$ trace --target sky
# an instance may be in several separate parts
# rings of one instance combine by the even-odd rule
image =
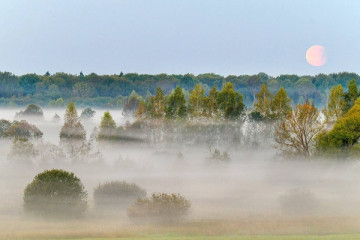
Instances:
[[[272,76],[283,74],[311,75],[346,71],[360,73],[360,13],[360,0],[323,0],[246,0],[130,0],[126,1],[116,0],[0,0],[0,71],[8,71],[18,75],[28,73],[44,74],[47,70],[51,73],[62,72],[77,74],[81,71],[85,73],[114,74],[135,72],[151,74],[166,73],[170,74],[201,73],[215,73],[226,76],[231,75],[253,74],[264,72]],[[306,50],[313,45],[321,45],[325,47],[327,56],[327,63],[319,68],[308,64],[305,57]]]

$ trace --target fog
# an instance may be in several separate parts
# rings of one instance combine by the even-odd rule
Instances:
[[[340,219],[344,217],[360,219],[360,165],[357,161],[311,160],[300,159],[294,160],[281,158],[273,146],[272,138],[261,132],[250,136],[261,140],[256,144],[244,143],[237,146],[216,143],[210,147],[229,152],[229,161],[217,161],[210,158],[209,143],[199,142],[169,143],[165,142],[123,143],[94,143],[92,151],[101,154],[101,160],[90,160],[74,162],[56,160],[47,162],[22,160],[14,162],[9,159],[12,142],[8,140],[1,140],[0,151],[0,230],[4,236],[17,236],[15,225],[30,233],[36,222],[43,224],[42,220],[30,218],[23,212],[23,199],[24,189],[38,173],[46,169],[59,168],[73,172],[80,178],[88,193],[89,207],[85,217],[79,221],[85,223],[78,228],[86,229],[94,223],[84,224],[95,219],[102,220],[97,226],[111,227],[132,224],[124,212],[117,215],[107,216],[95,211],[93,201],[93,189],[100,183],[113,180],[122,180],[136,184],[147,190],[148,195],[155,192],[179,193],[191,201],[192,205],[187,221],[195,221],[263,219],[283,219],[296,218],[313,218]],[[45,121],[29,120],[44,132],[43,139],[33,144],[37,147],[48,143],[59,145],[59,134],[63,121],[53,123],[52,118],[56,113],[63,118],[65,109],[44,109]],[[83,122],[89,139],[94,127],[98,126],[105,110],[96,109],[96,115],[91,122]],[[110,111],[118,126],[124,125],[126,121],[133,121],[133,119],[126,118],[121,114],[121,110]],[[21,109],[0,109],[0,119],[14,120],[15,113]],[[34,227],[43,231],[39,224]],[[241,128],[247,127],[244,123]]]

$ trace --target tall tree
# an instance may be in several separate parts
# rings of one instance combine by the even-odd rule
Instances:
[[[186,100],[184,94],[182,90],[178,85],[175,90],[172,92],[168,98],[166,110],[166,117],[169,118],[182,118],[186,117],[187,112],[186,109]]]
[[[203,111],[204,97],[204,93],[205,91],[201,84],[197,84],[194,89],[190,92],[190,97],[189,108],[191,116],[191,117],[198,118],[202,115]]]
[[[150,107],[149,105],[150,110],[150,114],[152,118],[163,118],[165,115],[165,113],[166,99],[163,91],[159,86],[156,90],[155,96],[152,96],[150,99]]]
[[[269,90],[268,89],[266,84],[262,84],[262,85],[259,92],[256,95],[256,101],[254,104],[254,108],[256,112],[260,113],[261,117],[265,119],[269,119],[271,114],[271,104],[273,96]]]
[[[229,82],[225,84],[221,92],[219,92],[218,97],[219,108],[221,111],[225,119],[237,119],[243,111],[245,107],[243,103],[243,96],[239,93],[234,91],[233,85]]]
[[[347,112],[354,104],[356,100],[359,96],[359,94],[356,81],[354,80],[356,79],[351,79],[348,84],[348,91],[345,95],[345,97],[344,97],[347,103],[346,107],[344,108],[344,112]]]
[[[293,154],[299,156],[310,157],[311,153],[312,153],[314,141],[316,136],[320,133],[323,128],[323,124],[319,118],[319,113],[316,107],[307,101],[302,105],[297,105],[297,108],[289,114],[285,120],[281,123],[276,131],[275,136],[275,140],[277,144],[278,149],[282,150],[284,153],[288,153]]]
[[[100,140],[109,140],[115,137],[116,135],[116,124],[111,115],[110,112],[106,111],[104,114],[100,123],[98,138]]]
[[[272,102],[271,103],[271,111],[272,119],[278,120],[279,119],[283,119],[291,112],[291,108],[290,104],[291,100],[287,95],[286,91],[285,90],[283,87],[281,87],[274,97]]]
[[[70,138],[79,139],[85,139],[86,135],[86,132],[84,128],[79,119],[77,111],[73,102],[70,102],[66,110],[66,112],[64,118],[64,125],[61,130],[60,134],[60,138],[67,138],[72,139]]]
[[[330,91],[329,101],[327,106],[323,111],[326,118],[326,120],[331,122],[335,121],[341,117],[346,113],[344,111],[347,107],[347,103],[344,98],[344,94],[343,87],[339,84],[337,87],[333,86]]]
[[[209,118],[216,116],[218,113],[218,94],[217,87],[215,86],[213,86],[209,92],[208,96],[205,96],[203,101],[204,103],[203,111],[203,115]]]

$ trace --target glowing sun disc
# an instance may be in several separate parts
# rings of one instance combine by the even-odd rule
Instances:
[[[308,63],[314,66],[323,66],[326,62],[327,61],[325,48],[323,46],[319,45],[314,45],[309,48],[306,53],[306,59]]]

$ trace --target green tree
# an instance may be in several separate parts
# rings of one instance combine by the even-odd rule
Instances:
[[[186,109],[186,101],[185,96],[182,90],[178,85],[175,90],[169,95],[166,108],[166,117],[174,119],[175,118],[182,118],[186,117],[187,112]]]
[[[337,87],[333,86],[330,91],[329,101],[327,106],[323,111],[327,121],[333,122],[340,118],[344,115],[344,109],[347,108],[347,103],[344,98],[344,94],[343,87],[339,84]]]
[[[271,105],[273,97],[273,96],[268,89],[266,84],[262,84],[262,85],[259,92],[256,95],[256,101],[254,104],[254,110],[257,112],[259,112],[263,119],[269,119],[271,115]]]
[[[162,118],[165,116],[165,112],[166,100],[164,93],[162,89],[158,87],[156,90],[155,96],[152,96],[150,99],[150,107],[149,105],[150,111],[150,116],[153,118]]]
[[[283,119],[291,112],[291,108],[290,104],[291,100],[287,95],[287,94],[284,88],[282,86],[276,94],[271,103],[271,111],[272,119],[278,120],[279,119]]]
[[[110,112],[106,111],[103,116],[101,121],[99,130],[98,139],[101,140],[110,140],[116,138],[117,131],[116,124],[111,115]]]
[[[65,138],[72,139],[70,138],[77,139],[85,139],[86,137],[86,132],[78,117],[77,111],[73,102],[70,102],[66,110],[66,112],[64,118],[64,125],[61,130],[60,133],[60,138],[67,139]]]
[[[83,215],[87,208],[87,194],[84,187],[79,178],[72,173],[62,170],[52,169],[54,170],[47,170],[35,176],[32,182],[28,184],[24,191],[24,206],[25,212],[45,217],[58,218],[68,218],[79,217]]]
[[[213,86],[209,92],[208,96],[205,96],[204,99],[203,115],[209,118],[211,118],[217,115],[218,113],[219,108],[218,103],[218,92],[216,86]]]
[[[194,89],[190,92],[190,95],[189,108],[191,116],[195,118],[199,118],[202,114],[203,113],[204,95],[205,90],[204,89],[201,85],[202,84],[197,84]]]
[[[219,92],[218,97],[219,109],[221,110],[222,114],[225,119],[237,119],[243,111],[245,107],[243,103],[243,96],[237,92],[234,91],[233,86],[229,81],[227,84],[225,84],[221,92]]]
[[[335,155],[339,154],[345,156],[343,157],[348,157],[353,149],[360,147],[358,141],[360,137],[360,99],[355,101],[354,106],[342,117],[338,119],[335,123],[334,127],[329,131],[325,131],[320,134],[319,135],[316,140],[316,148],[318,153],[321,154]]]
[[[356,79],[351,79],[348,84],[348,92],[345,94],[344,98],[347,103],[345,106],[344,111],[345,112],[346,112],[352,107],[359,96],[359,94],[356,81],[354,80]]]

